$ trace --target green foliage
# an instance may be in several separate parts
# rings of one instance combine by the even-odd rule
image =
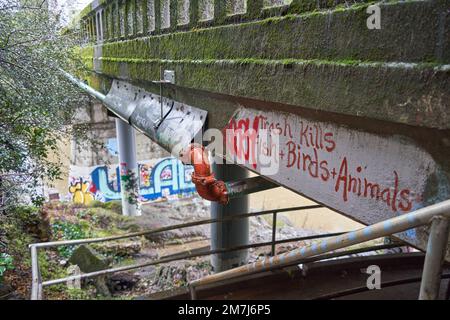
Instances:
[[[39,223],[40,219],[39,212],[39,208],[38,208],[34,206],[21,206],[16,208],[15,207],[14,213],[15,217],[20,221],[22,225],[26,226],[27,225],[34,225]]]
[[[82,105],[85,100],[78,90],[59,73],[61,68],[73,72],[81,70],[81,63],[72,50],[73,46],[77,44],[76,33],[62,34],[58,15],[43,5],[25,5],[25,1],[13,0],[0,0],[0,193],[2,197],[0,212],[5,211],[23,201],[31,201],[37,205],[41,205],[43,201],[42,195],[36,191],[44,180],[53,181],[60,176],[60,159],[50,159],[50,154],[55,155],[60,140],[73,134],[79,135],[85,133],[73,127],[72,123],[76,109]],[[22,196],[26,193],[27,197]]]
[[[52,224],[52,227],[54,238],[58,240],[74,240],[86,238],[88,236],[85,231],[82,224],[58,221]],[[58,247],[58,251],[61,256],[68,259],[76,248],[76,246],[62,246]]]
[[[14,259],[17,264],[30,265],[29,258],[29,252],[28,245],[36,241],[33,237],[33,232],[38,231],[39,227],[38,226],[40,222],[39,212],[37,208],[30,206],[19,206],[10,211],[9,217],[0,217],[0,240],[4,241],[7,245],[6,250]]]
[[[104,209],[113,211],[118,214],[121,215],[122,211],[122,205],[121,201],[114,201],[104,202],[106,203],[99,201],[94,201],[88,206],[91,208],[102,208]]]
[[[56,259],[50,255],[55,253],[47,251],[40,251],[38,255],[38,260],[42,277],[44,281],[52,279],[59,279],[68,276],[66,269],[60,265]],[[44,288],[44,297],[49,300],[56,299],[66,298],[68,294],[67,291],[67,287],[65,283],[47,287]]]
[[[67,292],[70,300],[91,300],[92,298],[90,294],[86,290],[82,289],[73,288],[69,288],[68,290],[67,288]]]
[[[8,270],[13,270],[14,268],[13,260],[12,256],[9,255],[5,253],[0,253],[0,281],[1,283],[4,273]]]
[[[103,207],[108,210],[114,211],[116,213],[120,215],[122,214],[122,205],[121,201],[109,201],[111,202],[106,202]]]

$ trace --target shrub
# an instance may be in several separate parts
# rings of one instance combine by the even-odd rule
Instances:
[[[10,270],[14,269],[13,258],[9,255],[5,253],[0,253],[0,282],[2,281],[4,273],[8,270]]]
[[[88,236],[84,230],[82,225],[68,222],[57,221],[52,226],[54,238],[58,240],[74,240],[86,238]],[[58,248],[58,252],[62,257],[69,258],[77,246],[62,246]]]

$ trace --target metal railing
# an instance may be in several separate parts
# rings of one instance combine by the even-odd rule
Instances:
[[[116,273],[174,261],[178,260],[187,259],[214,254],[217,254],[259,247],[271,246],[271,256],[275,255],[277,245],[292,242],[311,240],[341,235],[343,233],[335,233],[293,238],[280,240],[277,240],[276,233],[277,217],[279,213],[302,211],[323,208],[323,205],[311,205],[277,209],[249,213],[239,214],[219,219],[207,219],[153,229],[116,236],[97,238],[38,243],[30,244],[32,268],[32,287],[31,300],[41,300],[43,295],[43,287],[64,283],[68,281],[97,277],[103,275]],[[175,257],[167,257],[143,263],[107,269],[89,273],[57,279],[45,281],[42,279],[38,260],[38,250],[56,247],[98,243],[118,240],[160,233],[173,230],[215,223],[219,223],[259,216],[273,214],[272,241],[257,243],[230,248],[217,249],[188,254]]]
[[[266,258],[251,264],[208,276],[189,283],[192,300],[196,298],[196,290],[200,287],[231,280],[257,273],[299,264],[329,259],[359,253],[398,247],[406,245],[401,243],[375,246],[338,252],[334,251],[379,238],[391,236],[397,233],[428,224],[432,224],[422,280],[420,299],[436,299],[439,289],[442,264],[445,257],[449,232],[450,200],[437,204],[354,231],[345,233],[324,234],[304,237],[276,240],[277,224],[278,213],[310,210],[324,207],[320,205],[304,206],[263,211],[252,213],[239,214],[221,219],[207,219],[123,235],[100,238],[30,244],[32,267],[32,300],[41,300],[44,287],[63,283],[69,281],[96,277],[175,261],[209,255],[260,247],[271,246],[271,258]],[[210,250],[173,257],[167,257],[143,263],[113,268],[59,279],[44,281],[41,276],[38,260],[38,249],[104,242],[154,234],[177,229],[209,224],[227,222],[238,219],[260,216],[269,214],[273,215],[272,241],[268,242],[257,243],[230,248]],[[280,255],[276,255],[276,245],[284,243],[319,239],[330,238]]]
[[[382,237],[390,236],[394,234],[425,225],[431,224],[430,235],[425,259],[419,299],[424,300],[433,300],[438,298],[443,263],[446,255],[449,235],[450,199],[440,203],[429,206],[407,214],[383,221],[379,223],[326,240],[279,255],[243,266],[208,276],[198,280],[192,281],[189,285],[192,300],[196,298],[196,290],[200,287],[246,277],[253,274],[302,263],[306,260],[313,258],[313,261],[322,259],[323,255],[333,251]]]

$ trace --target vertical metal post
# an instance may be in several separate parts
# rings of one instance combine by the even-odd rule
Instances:
[[[272,245],[271,256],[275,256],[276,254],[276,246],[275,241],[276,243],[277,221],[277,212],[275,212],[274,211],[273,216],[272,237]]]
[[[449,221],[447,218],[440,216],[435,216],[432,220],[428,242],[420,291],[419,300],[435,300],[438,298],[440,289],[442,268],[446,252],[449,234]]]
[[[30,246],[31,255],[32,271],[32,285],[31,300],[41,300],[42,296],[42,284],[39,268],[38,256],[37,249],[34,245]]]
[[[189,288],[191,300],[197,300],[197,295],[195,286],[191,285],[190,287],[189,285]]]
[[[122,201],[122,213],[126,216],[136,216],[141,215],[139,204],[138,166],[136,156],[135,130],[127,123],[116,117],[116,129],[118,145],[120,169],[120,182]]]
[[[238,219],[236,220],[211,224],[211,249],[213,250],[230,248],[249,244],[249,219]],[[220,272],[248,263],[248,249],[225,253],[215,254],[210,257],[214,272]],[[244,196],[230,200],[226,206],[215,203],[211,203],[211,219],[220,219],[242,213],[248,212],[248,196]],[[216,178],[223,181],[238,180],[244,179],[248,177],[248,171],[236,165],[222,164],[213,164],[213,168]]]

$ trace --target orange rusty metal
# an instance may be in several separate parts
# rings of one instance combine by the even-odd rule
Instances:
[[[198,144],[191,144],[185,151],[182,157],[183,162],[193,165],[194,169],[194,173],[192,175],[192,182],[195,184],[198,194],[203,198],[210,201],[217,202],[223,205],[228,204],[229,198],[226,184],[222,181],[216,179],[211,169],[211,165],[208,158],[208,152],[204,147]]]

